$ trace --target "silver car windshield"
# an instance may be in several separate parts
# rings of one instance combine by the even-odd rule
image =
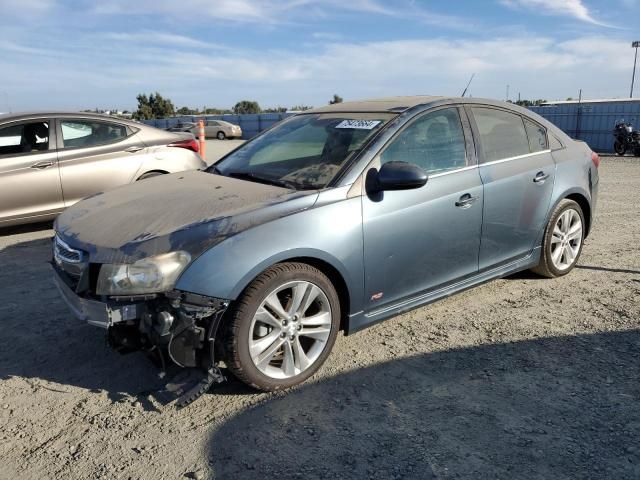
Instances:
[[[264,134],[246,144],[207,170],[217,174],[296,189],[321,189],[327,186],[349,160],[354,157],[381,128],[396,115],[384,113],[333,113],[329,114],[306,114],[296,116],[284,121]]]

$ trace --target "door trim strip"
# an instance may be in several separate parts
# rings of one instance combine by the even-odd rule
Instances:
[[[501,163],[520,159],[539,155],[552,152],[549,149],[544,150],[527,154],[496,160],[479,164],[479,167],[487,166]]]

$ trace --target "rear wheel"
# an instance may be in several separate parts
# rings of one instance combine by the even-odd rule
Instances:
[[[544,234],[540,262],[532,271],[540,275],[551,278],[566,275],[574,268],[580,256],[584,242],[585,224],[584,216],[581,207],[573,200],[564,199],[558,205],[552,214]]]
[[[626,153],[626,149],[625,145],[621,142],[617,140],[614,143],[614,149],[615,153],[621,156],[622,156]]]
[[[220,131],[217,134],[218,141],[219,140],[224,140],[226,137],[224,132]]]
[[[640,157],[640,147],[638,147],[634,149],[634,156],[636,156]]]
[[[340,316],[340,303],[335,289],[327,277],[315,267],[301,263],[285,263],[275,265],[256,278],[246,289],[233,311],[226,327],[225,338],[226,363],[233,374],[243,382],[257,389],[271,391],[292,387],[304,381],[316,372],[328,357],[338,333]]]

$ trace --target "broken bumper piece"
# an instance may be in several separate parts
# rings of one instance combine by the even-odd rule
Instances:
[[[215,347],[216,336],[223,316],[229,304],[228,300],[207,297],[179,291],[174,291],[142,297],[123,298],[113,297],[101,301],[90,295],[80,295],[66,282],[64,276],[54,267],[53,280],[63,299],[75,317],[92,325],[106,329],[109,345],[121,353],[144,351],[150,354],[160,367],[164,376],[168,366],[173,364],[186,369],[180,380],[170,379],[164,391],[178,399],[177,406],[186,406],[206,392],[213,384],[223,382],[224,378],[219,368]]]

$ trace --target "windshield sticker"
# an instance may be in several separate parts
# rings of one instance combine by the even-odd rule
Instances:
[[[344,120],[338,124],[335,128],[342,129],[356,129],[371,130],[382,122],[378,120]]]

